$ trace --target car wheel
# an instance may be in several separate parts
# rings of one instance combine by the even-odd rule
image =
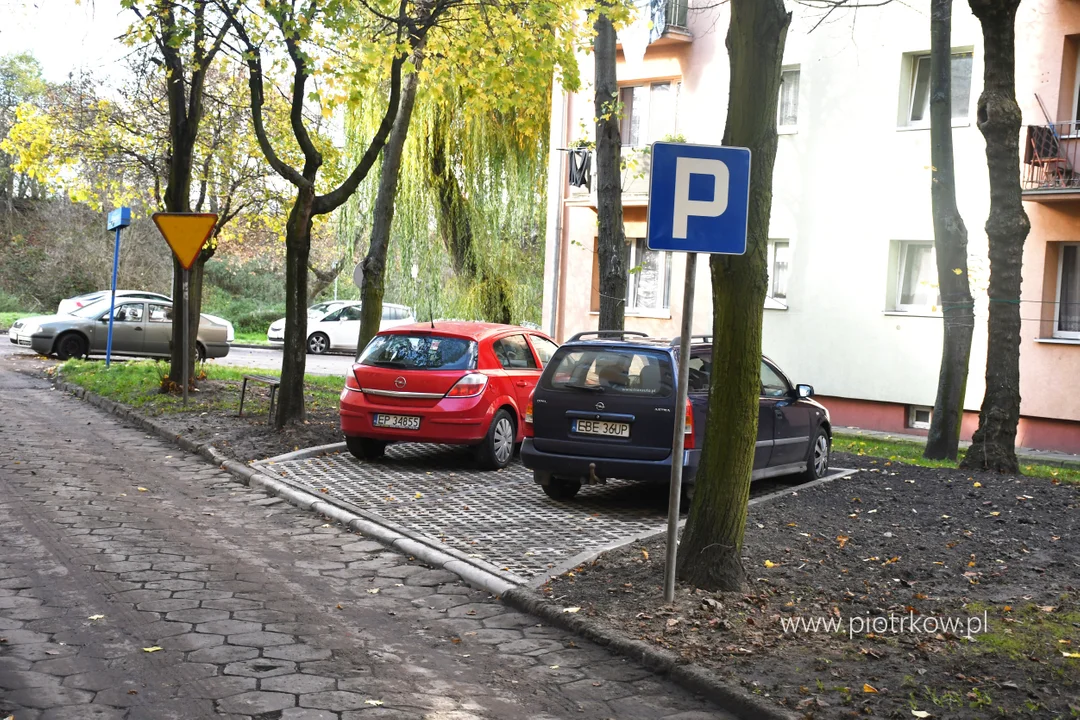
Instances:
[[[490,469],[494,470],[504,468],[510,463],[513,457],[516,437],[516,428],[510,414],[505,409],[501,409],[495,414],[485,439],[477,448],[477,460],[484,469]]]
[[[806,481],[812,481],[824,477],[828,472],[831,447],[831,440],[824,428],[819,427],[813,437],[807,460],[807,467],[803,476]]]
[[[557,501],[567,501],[573,499],[579,491],[581,487],[580,481],[552,477],[547,483],[541,485],[545,494],[550,498]]]
[[[69,333],[60,337],[56,345],[56,350],[57,357],[61,360],[66,360],[70,358],[83,358],[87,356],[88,346],[87,341],[80,335],[76,333]]]
[[[308,352],[312,354],[324,354],[329,351],[330,343],[329,338],[325,333],[317,332],[309,336],[307,343]]]
[[[206,361],[207,357],[206,350],[204,346],[200,343],[196,343],[196,355],[197,361],[201,363]]]
[[[348,451],[356,458],[369,461],[378,459],[384,455],[387,444],[385,441],[381,441],[368,438],[352,437],[345,436]]]

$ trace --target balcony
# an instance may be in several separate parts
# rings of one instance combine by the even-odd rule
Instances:
[[[1023,196],[1025,200],[1039,202],[1080,201],[1080,123],[1070,121],[1047,125],[1028,125],[1027,129],[1023,160],[1022,179]]]
[[[692,37],[687,28],[688,0],[648,0],[648,10],[652,25],[649,32],[649,45],[657,45],[692,42]]]
[[[622,149],[623,168],[621,185],[623,206],[646,206],[648,201],[649,177],[651,165],[651,156],[647,148],[636,148],[625,146]],[[596,208],[597,206],[595,153],[590,158],[592,188],[569,186],[565,199],[569,204]]]

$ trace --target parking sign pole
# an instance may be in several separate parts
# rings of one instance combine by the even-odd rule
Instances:
[[[183,397],[183,405],[186,406],[188,400],[189,366],[190,358],[189,354],[190,348],[190,343],[189,334],[190,330],[189,313],[189,270],[185,268],[182,275],[183,292],[182,303],[183,309],[182,313],[178,313],[182,318],[183,325],[182,330],[182,341],[183,361],[182,365]]]
[[[118,272],[118,265],[121,243],[121,227],[117,226],[115,230],[114,259],[112,276],[110,308],[107,340],[106,357],[106,368],[110,367],[111,361],[111,353],[113,337],[115,305],[115,301]]]
[[[664,587],[665,603],[672,603],[674,599],[675,581],[678,541],[678,526],[683,472],[685,429],[685,411],[688,395],[689,357],[694,303],[697,253],[687,252],[686,257],[686,269],[679,350],[675,422],[673,441],[671,475],[669,490],[669,499]]]

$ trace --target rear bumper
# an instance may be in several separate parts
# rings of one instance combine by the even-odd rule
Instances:
[[[204,343],[207,358],[219,358],[227,356],[230,350],[230,345],[227,343]]]
[[[493,414],[492,403],[483,394],[479,397],[454,399],[448,397],[429,407],[398,407],[371,403],[362,392],[346,387],[340,395],[340,421],[343,434],[350,437],[370,438],[392,442],[411,442],[468,445],[479,443],[486,437]],[[377,427],[373,424],[375,414],[387,414],[420,417],[420,426],[418,431]]]
[[[602,458],[551,453],[537,450],[531,438],[526,438],[521,448],[520,456],[523,464],[530,469],[553,473],[560,478],[585,479],[590,476],[590,465],[595,465],[595,473],[597,477],[665,484],[670,483],[671,469],[671,456],[661,460],[634,460],[618,458]],[[700,450],[685,450],[684,455],[683,483],[690,484],[694,482],[700,458]]]

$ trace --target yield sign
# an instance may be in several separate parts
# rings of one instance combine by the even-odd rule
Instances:
[[[190,270],[203,246],[212,234],[218,215],[211,213],[155,213],[152,217],[159,230],[171,248],[176,258],[184,269]]]

